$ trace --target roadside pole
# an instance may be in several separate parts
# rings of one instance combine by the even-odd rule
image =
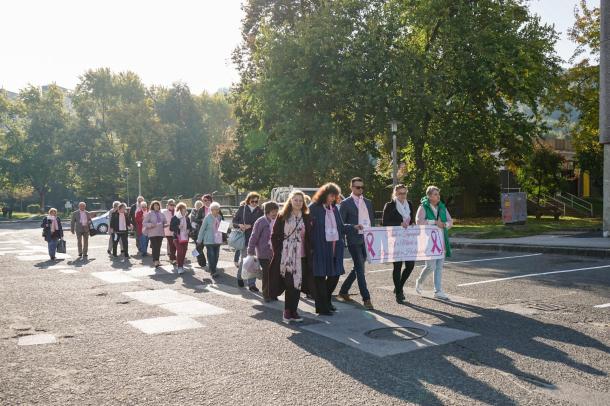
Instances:
[[[610,120],[608,116],[610,113],[610,96],[608,93],[610,90],[610,0],[600,0],[601,21],[600,44],[600,107],[599,112],[600,138],[600,142],[603,146],[604,161],[603,170],[603,237],[610,237]]]

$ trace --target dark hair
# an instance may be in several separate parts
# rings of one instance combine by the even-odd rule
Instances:
[[[320,187],[313,197],[312,201],[321,205],[326,204],[327,197],[332,194],[336,195],[336,199],[335,203],[339,203],[340,199],[341,190],[339,186],[334,183],[327,183]]]
[[[364,183],[363,179],[360,177],[355,177],[351,179],[350,185],[353,186],[354,182],[360,182]]]
[[[265,216],[275,210],[279,210],[279,206],[276,202],[272,201],[267,201],[269,202],[264,203],[263,207],[264,211]]]
[[[150,210],[154,210],[154,206],[157,205],[158,205],[160,211],[161,209],[161,205],[159,201],[157,200],[155,200],[151,202],[150,206]]]
[[[204,194],[201,199],[204,200],[209,200],[211,203],[213,200],[213,196],[210,194]]]

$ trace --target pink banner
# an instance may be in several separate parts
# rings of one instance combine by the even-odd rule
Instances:
[[[424,260],[444,258],[445,254],[445,249],[443,231],[434,225],[430,226],[411,226],[407,228],[399,227],[379,227],[365,228],[364,232],[365,244],[367,255],[367,259],[369,263],[388,263],[402,261],[409,261]]]

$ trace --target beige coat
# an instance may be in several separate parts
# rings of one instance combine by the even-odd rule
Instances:
[[[85,227],[81,224],[80,219],[80,210],[77,210],[72,213],[71,220],[71,232],[74,233],[74,232],[81,233],[88,232],[89,228],[89,224]],[[91,220],[91,214],[87,211],[85,209],[86,217],[87,215],[88,224]]]

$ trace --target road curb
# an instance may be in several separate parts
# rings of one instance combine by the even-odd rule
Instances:
[[[610,249],[586,248],[578,247],[555,246],[512,244],[482,243],[477,243],[451,242],[451,248],[473,249],[503,251],[509,252],[514,251],[540,253],[555,254],[570,255],[605,258],[610,258]]]

